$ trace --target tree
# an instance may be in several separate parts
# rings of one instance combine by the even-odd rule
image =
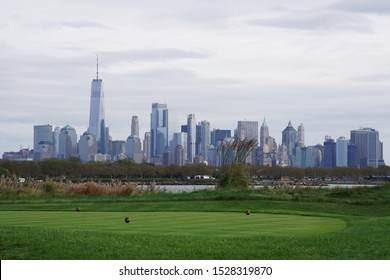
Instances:
[[[244,138],[243,140],[237,139],[231,139],[223,141],[219,150],[219,154],[221,155],[221,167],[218,179],[217,188],[235,188],[233,189],[242,188],[248,188],[250,185],[249,171],[246,164],[246,161],[248,157],[257,146],[257,140],[249,138]]]

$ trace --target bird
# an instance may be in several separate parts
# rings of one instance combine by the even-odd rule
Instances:
[[[126,223],[130,223],[130,218],[128,217],[126,217],[125,220]]]
[[[74,210],[76,210],[76,212],[80,212],[80,208],[78,207]]]
[[[246,210],[245,214],[246,212],[246,215],[250,215],[251,213],[251,211],[250,210]]]

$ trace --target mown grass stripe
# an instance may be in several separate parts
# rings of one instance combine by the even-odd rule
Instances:
[[[153,234],[186,235],[191,236],[200,235],[205,236],[209,235],[225,237],[236,237],[270,235],[302,235],[335,232],[345,229],[347,226],[346,222],[338,218],[277,214],[255,213],[248,216],[243,213],[219,212],[117,212],[67,212],[35,211],[31,212],[23,211],[0,211],[0,221],[2,225],[17,226],[29,226],[58,229],[94,231],[136,234]],[[124,217],[130,217],[131,221],[128,225],[124,221]]]

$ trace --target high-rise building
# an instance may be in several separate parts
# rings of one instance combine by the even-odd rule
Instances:
[[[182,145],[178,145],[175,147],[173,163],[179,166],[183,166],[184,164],[184,152],[185,150]]]
[[[195,151],[195,155],[200,155],[201,153],[201,125],[199,122],[196,126],[196,138]]]
[[[328,136],[326,136],[324,144],[324,148],[323,165],[324,168],[332,168],[336,167],[336,144],[335,140]]]
[[[192,163],[195,156],[196,148],[196,122],[195,115],[193,114],[189,114],[187,117],[187,161]]]
[[[220,143],[226,138],[231,138],[231,130],[215,129],[214,128],[212,132],[211,130],[211,143],[216,149],[219,145],[219,143]]]
[[[384,164],[383,157],[383,145],[379,139],[379,132],[374,129],[370,128],[364,128],[360,129],[351,131],[351,144],[356,145],[357,147],[357,157],[358,163],[360,167],[373,167],[375,168],[379,166]]]
[[[235,136],[241,139],[246,138],[248,138],[256,140],[258,142],[259,138],[258,136],[259,132],[258,127],[258,122],[256,121],[238,121],[237,128],[236,132],[237,132]]]
[[[111,141],[111,147],[110,152],[111,158],[115,161],[127,158],[125,153],[126,149],[126,142],[122,140],[113,140],[115,141]]]
[[[320,167],[320,163],[321,153],[317,146],[312,146],[297,146],[296,149],[295,155],[294,157],[293,166],[299,168],[316,167]]]
[[[90,106],[89,125],[88,132],[94,135],[99,143],[101,139],[102,131],[101,133],[102,125],[102,121],[106,120],[105,119],[104,102],[104,97],[103,84],[102,79],[99,79],[99,75],[98,60],[97,62],[97,66],[96,79],[93,79],[91,85],[91,95]]]
[[[57,157],[59,153],[59,137],[61,129],[60,127],[55,127],[53,131],[53,142],[55,153],[54,157]]]
[[[300,124],[298,127],[297,138],[298,136],[297,142],[298,146],[303,147],[305,146],[305,142],[304,138],[305,138],[304,132],[304,128],[303,124]]]
[[[139,136],[139,125],[138,116],[132,116],[131,129],[131,135],[138,136]]]
[[[151,163],[151,133],[149,132],[145,132],[143,144],[143,150],[144,158],[146,163]]]
[[[53,143],[53,133],[52,126],[48,124],[46,125],[35,125],[34,128],[34,160],[39,160],[47,158],[51,158],[55,156],[55,149]]]
[[[105,119],[101,120],[100,135],[100,140],[96,143],[98,143],[98,153],[103,154],[108,154],[109,152],[109,138],[110,140],[109,133],[109,128],[105,126]]]
[[[269,128],[264,117],[264,120],[260,129],[260,147],[263,151],[267,144],[268,147]]]
[[[173,134],[173,138],[170,142],[170,149],[172,152],[173,163],[180,166],[183,165],[187,157],[187,133],[185,132],[178,132]],[[177,155],[176,152],[180,152],[182,154]],[[180,148],[176,147],[180,146]],[[183,159],[180,158],[183,157]]]
[[[358,161],[358,149],[356,145],[349,143],[348,148],[348,167],[352,167],[355,168],[359,166]]]
[[[168,146],[168,109],[166,104],[152,103],[151,124],[151,158],[157,158],[162,157],[164,153]]]
[[[76,157],[78,156],[77,147],[77,137],[76,130],[72,127],[68,125],[67,125],[61,129],[59,139],[59,158],[64,159],[68,159],[71,157]]]
[[[127,158],[132,159],[134,162],[138,163],[142,163],[143,158],[141,142],[139,136],[135,135],[131,135],[127,138],[126,145],[126,154]]]
[[[200,147],[201,145],[200,154],[204,159],[206,161],[208,161],[208,157],[210,145],[210,122],[209,122],[205,120],[201,122],[201,140]]]
[[[164,151],[163,155],[162,164],[164,165],[168,165],[172,164],[172,155],[171,151],[167,149],[168,150]]]
[[[297,145],[298,137],[297,132],[293,126],[292,125],[291,121],[289,121],[288,126],[283,130],[282,135],[282,145],[284,144],[286,147],[287,151],[288,159],[290,161],[289,165],[290,164],[293,162],[293,158],[295,150],[295,146]]]
[[[239,139],[243,140],[241,139],[247,138],[256,140],[256,143],[260,142],[259,141],[259,135],[258,122],[256,121],[238,121],[237,128],[235,132],[235,138]],[[246,161],[247,163],[256,164],[256,149],[247,157]]]
[[[86,163],[92,160],[94,155],[97,154],[97,146],[96,137],[91,133],[87,131],[81,137],[80,135],[79,148],[79,155],[81,162]]]
[[[349,141],[344,137],[339,137],[336,141],[336,166],[339,167],[347,167],[348,165],[348,147]]]

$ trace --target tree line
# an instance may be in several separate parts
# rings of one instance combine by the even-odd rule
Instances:
[[[0,160],[0,177],[25,177],[37,179],[53,178],[82,179],[118,179],[130,181],[135,180],[144,180],[171,179],[184,180],[188,178],[193,178],[197,175],[207,175],[218,178],[221,173],[222,168],[208,166],[204,164],[186,165],[182,166],[172,165],[155,165],[143,163],[138,164],[130,160],[122,160],[114,162],[90,162],[86,164],[82,164],[77,158],[67,160],[53,159],[38,161],[16,161]],[[356,180],[360,178],[376,178],[390,175],[390,166],[382,166],[378,168],[360,168],[340,167],[331,169],[319,168],[314,168],[274,167],[254,165],[246,165],[247,175],[253,180],[269,179],[276,180],[283,178],[301,179],[305,178],[312,179],[319,179],[332,178]]]

